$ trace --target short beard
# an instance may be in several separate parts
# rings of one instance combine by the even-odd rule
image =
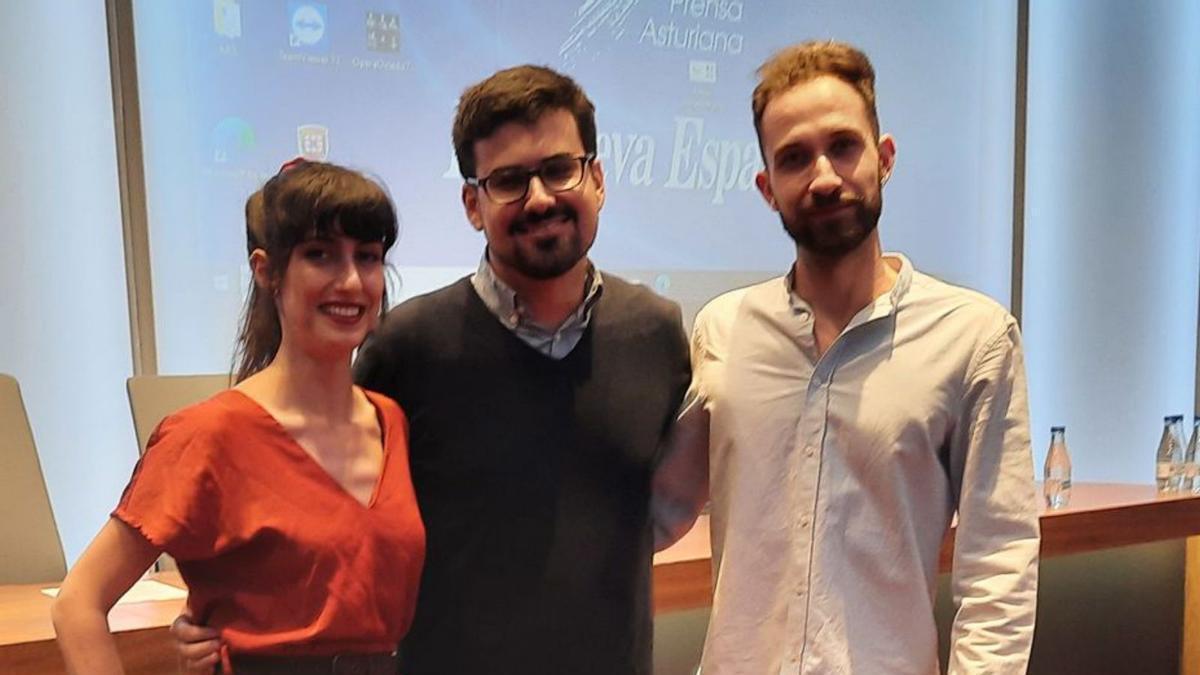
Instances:
[[[510,227],[510,232],[553,218],[566,217],[573,225],[565,235],[537,242],[531,250],[519,244],[513,247],[510,258],[501,262],[528,278],[539,280],[547,280],[559,277],[574,268],[587,252],[579,232],[577,215],[573,209],[559,208],[516,221]]]
[[[855,201],[851,219],[844,220],[845,216],[834,219],[809,218],[801,212],[789,218],[780,210],[780,219],[784,229],[798,247],[815,256],[832,260],[838,260],[857,249],[877,227],[882,208],[882,190],[874,200],[860,199]]]

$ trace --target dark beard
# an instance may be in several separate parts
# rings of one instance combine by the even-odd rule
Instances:
[[[819,257],[836,260],[841,258],[857,248],[877,226],[882,207],[882,190],[874,200],[860,199],[852,200],[853,208],[848,214],[840,213],[835,216],[808,216],[802,210],[790,219],[780,210],[780,219],[784,229],[796,244],[806,252]],[[821,208],[848,202],[839,196],[825,199],[814,199],[814,207]]]
[[[528,278],[540,280],[552,279],[561,276],[570,270],[585,256],[587,251],[581,239],[577,223],[577,213],[568,207],[559,207],[539,214],[532,214],[513,223],[510,227],[510,232],[518,233],[545,220],[561,217],[569,219],[573,226],[566,234],[533,242],[531,246],[525,246],[526,242],[517,242],[512,251],[511,259],[501,261]]]

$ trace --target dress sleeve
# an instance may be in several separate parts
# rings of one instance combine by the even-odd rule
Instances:
[[[180,560],[213,556],[217,544],[215,521],[219,512],[217,483],[213,470],[215,440],[210,433],[206,433],[184,414],[171,416],[164,420],[151,436],[146,451],[137,464],[112,516],[137,530],[152,544]]]

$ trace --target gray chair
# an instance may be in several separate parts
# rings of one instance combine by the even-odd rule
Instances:
[[[150,437],[157,425],[169,414],[189,405],[200,402],[231,386],[231,378],[227,373],[206,375],[177,375],[173,376],[153,375],[134,376],[127,380],[127,391],[140,453],[144,452]]]
[[[66,573],[65,555],[59,536],[26,411],[17,381],[9,375],[0,374],[0,584],[23,584],[61,581]]]

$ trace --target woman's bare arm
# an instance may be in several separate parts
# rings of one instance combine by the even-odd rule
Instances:
[[[110,518],[69,572],[52,607],[51,614],[59,643],[69,674],[122,675],[123,671],[116,645],[108,627],[107,614],[116,602],[154,562],[161,552],[133,528],[118,520]]]

